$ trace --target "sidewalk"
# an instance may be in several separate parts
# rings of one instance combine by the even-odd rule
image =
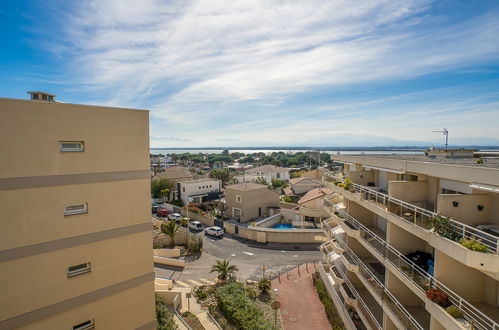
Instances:
[[[192,290],[188,288],[177,288],[176,291],[182,291],[182,307],[179,312],[182,313],[188,311],[188,310],[196,316],[206,330],[218,330],[218,328],[213,322],[207,314],[207,309],[202,307],[201,305],[197,303],[196,299],[193,295],[190,299],[185,296],[187,292]]]
[[[281,304],[280,311],[284,330],[321,329],[331,329],[330,325],[323,306],[319,298],[311,277],[315,271],[314,264],[308,264],[308,273],[305,264],[299,266],[299,273],[297,268],[280,276],[281,283],[279,283],[279,278],[272,280],[272,289],[278,288],[278,292],[277,297]]]

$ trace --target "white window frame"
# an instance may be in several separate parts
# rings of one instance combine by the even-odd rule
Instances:
[[[91,272],[91,264],[90,262],[86,262],[86,263],[79,264],[67,267],[67,276],[68,278],[83,274],[90,272]],[[73,267],[77,267],[80,266],[84,266],[77,269],[71,270],[69,269]]]
[[[93,329],[95,328],[95,324],[94,319],[91,319],[76,325],[72,327],[72,330],[86,330]]]
[[[88,213],[88,204],[86,203],[79,203],[81,204],[76,204],[68,205],[64,206],[64,216],[69,216],[73,215],[82,214]],[[74,207],[76,206],[84,206],[80,209],[73,210],[69,210],[66,208]]]
[[[85,150],[85,146],[84,141],[60,141],[60,152],[84,152]],[[63,147],[63,144],[79,144],[79,147]]]
[[[236,195],[236,203],[242,203],[242,196],[240,195]]]
[[[232,210],[232,216],[235,218],[240,219],[242,215],[242,210],[238,208],[233,207]],[[236,217],[235,214],[235,210],[238,210],[239,212],[239,217]]]

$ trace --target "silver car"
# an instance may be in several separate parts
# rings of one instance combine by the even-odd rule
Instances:
[[[206,234],[217,237],[222,237],[224,233],[224,230],[221,228],[217,226],[212,226],[214,227],[209,227],[205,229]]]

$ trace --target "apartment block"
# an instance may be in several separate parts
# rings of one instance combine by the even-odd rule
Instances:
[[[324,177],[324,184],[334,192],[333,197],[324,199],[324,209],[331,215],[321,223],[329,241],[321,246],[324,260],[320,268],[321,276],[347,328],[360,329],[499,329],[499,160],[492,158],[480,159],[471,157],[446,157],[443,151],[441,158],[428,155],[380,155],[372,156],[334,155],[332,159],[343,164],[343,172],[327,173]]]
[[[54,100],[56,96],[36,91],[30,100],[0,98],[0,236],[0,329],[155,329],[155,319],[150,204],[150,181],[148,111],[61,103]]]

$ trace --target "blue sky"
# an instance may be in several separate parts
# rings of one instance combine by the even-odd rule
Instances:
[[[58,95],[58,99],[65,102],[151,109],[151,147],[249,146],[307,146],[396,145],[443,142],[443,136],[430,131],[448,128],[450,142],[457,144],[499,144],[499,3],[495,1],[402,0],[336,1],[154,1],[99,0],[91,1],[0,1],[0,18],[2,47],[0,51],[0,88],[2,97],[27,98],[26,90],[45,90]]]

